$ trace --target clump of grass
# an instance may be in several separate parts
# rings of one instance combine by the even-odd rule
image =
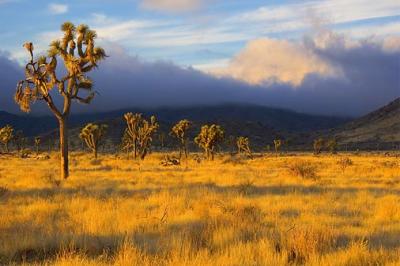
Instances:
[[[255,189],[254,182],[255,181],[247,180],[246,181],[239,184],[238,187],[238,192],[243,195],[249,195],[253,193]]]
[[[90,161],[90,165],[95,165],[93,166],[97,165],[101,165],[102,161],[101,159],[93,159],[91,160]]]
[[[331,250],[335,246],[336,238],[332,230],[326,228],[322,229],[308,228],[293,228],[295,229],[288,231],[284,237],[283,236],[285,248],[288,252],[287,256],[288,263],[293,264],[303,264],[307,262],[313,255]]]
[[[346,169],[348,167],[352,165],[353,165],[353,161],[350,158],[346,157],[345,158],[341,158],[337,163],[342,172],[344,172]]]
[[[223,160],[222,163],[225,164],[240,165],[244,164],[244,162],[243,157],[239,156],[229,156],[229,157]]]
[[[61,183],[61,180],[58,180],[53,172],[47,171],[42,177],[45,182],[46,183],[53,187],[60,187]]]
[[[305,179],[309,179],[316,180],[319,178],[317,174],[317,167],[313,164],[311,162],[303,161],[297,161],[295,162],[290,164],[288,167],[289,172],[293,175]]]
[[[385,161],[381,163],[383,167],[388,168],[394,168],[399,166],[399,164],[395,161]]]
[[[4,196],[9,190],[7,187],[1,186],[0,187],[0,197]]]

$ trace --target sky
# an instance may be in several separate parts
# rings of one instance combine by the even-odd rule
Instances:
[[[109,56],[92,75],[98,94],[91,106],[76,106],[75,111],[83,112],[113,110],[128,107],[184,106],[202,104],[217,104],[227,102],[240,102],[285,108],[301,112],[326,115],[359,116],[375,109],[400,96],[400,2],[389,0],[376,1],[354,0],[295,1],[227,0],[75,0],[69,1],[17,0],[0,0],[0,110],[18,113],[18,108],[12,100],[16,82],[23,77],[21,67],[28,57],[21,45],[27,41],[33,41],[36,54],[44,54],[50,41],[62,36],[59,27],[65,21],[87,24],[98,33],[97,43],[103,46]],[[43,103],[36,103],[33,112],[43,113]]]

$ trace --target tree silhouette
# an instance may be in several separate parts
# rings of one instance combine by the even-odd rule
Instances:
[[[251,151],[249,145],[249,139],[250,138],[241,136],[237,138],[236,143],[238,151],[238,154],[240,154],[244,153],[249,156],[251,157]]]
[[[279,152],[281,147],[283,143],[284,142],[280,139],[276,139],[274,140],[274,144],[275,152],[277,153]]]
[[[179,159],[181,159],[182,153],[183,151],[185,155],[186,160],[188,157],[188,153],[187,140],[188,142],[187,136],[187,132],[192,125],[192,123],[188,120],[185,119],[180,121],[172,127],[171,132],[171,134],[179,140]]]
[[[25,67],[25,79],[18,83],[15,96],[15,100],[19,105],[22,111],[29,112],[31,106],[35,101],[44,100],[59,122],[59,126],[61,169],[61,177],[66,179],[69,175],[68,158],[68,135],[67,122],[71,107],[72,99],[82,103],[89,104],[96,94],[92,91],[93,84],[92,80],[86,74],[94,69],[99,61],[103,60],[106,56],[104,49],[95,46],[96,32],[92,30],[86,25],[80,25],[76,28],[71,22],[66,22],[60,27],[64,34],[61,40],[56,40],[51,43],[47,55],[34,59],[33,53],[34,49],[32,42],[24,44],[25,49],[30,53],[30,60]],[[57,107],[53,99],[54,93],[50,93],[55,89],[62,96],[63,102],[62,108]],[[57,68],[60,58],[63,62],[65,73],[62,78],[57,77],[63,69]],[[83,91],[87,92],[85,96],[79,95]]]
[[[36,155],[39,155],[39,149],[41,141],[41,138],[39,137],[35,137],[34,140],[35,147],[36,151]]]
[[[313,143],[314,153],[316,154],[320,154],[324,143],[324,140],[321,138],[317,138],[319,139],[315,139]]]
[[[203,149],[208,160],[209,159],[214,160],[214,155],[216,146],[219,142],[223,140],[224,136],[224,132],[220,125],[211,124],[213,125],[203,125],[200,132],[197,137],[196,136],[194,140],[199,146],[199,147]]]
[[[139,125],[142,120],[142,114],[138,113],[134,114],[130,112],[124,115],[127,125],[127,127],[124,133],[123,142],[123,149],[128,149],[128,151],[131,147],[133,150],[134,155],[134,159],[137,159],[138,145]]]
[[[9,148],[8,145],[10,141],[14,138],[14,130],[10,125],[6,125],[6,126],[0,129],[0,142],[3,143],[6,154],[7,153],[9,152]]]

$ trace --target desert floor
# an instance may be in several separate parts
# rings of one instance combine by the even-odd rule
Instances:
[[[259,155],[247,160],[220,154],[213,162],[204,161],[199,163],[191,158],[180,166],[165,167],[160,165],[163,154],[152,154],[143,162],[129,160],[123,156],[99,154],[99,160],[92,160],[90,154],[71,153],[71,177],[66,181],[58,179],[59,157],[54,152],[49,159],[19,158],[0,154],[0,264],[55,265],[297,265],[400,265],[400,157],[369,154],[314,155],[307,153],[276,156],[272,154]]]

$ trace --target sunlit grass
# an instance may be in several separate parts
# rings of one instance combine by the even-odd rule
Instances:
[[[143,162],[128,160],[122,156],[100,155],[98,161],[93,161],[90,154],[72,153],[71,158],[71,177],[66,181],[58,179],[58,161],[54,153],[49,160],[0,158],[0,264],[99,265],[282,265],[295,264],[320,265],[400,265],[400,173],[399,158],[380,155],[322,155],[300,154],[296,156],[282,156],[268,155],[251,160],[230,159],[228,155],[218,156],[215,161],[198,163],[191,159],[180,166],[163,167],[159,164],[163,154],[152,154]],[[313,171],[312,179],[293,170],[293,164],[302,171]],[[342,158],[349,158],[352,163],[343,168]]]

